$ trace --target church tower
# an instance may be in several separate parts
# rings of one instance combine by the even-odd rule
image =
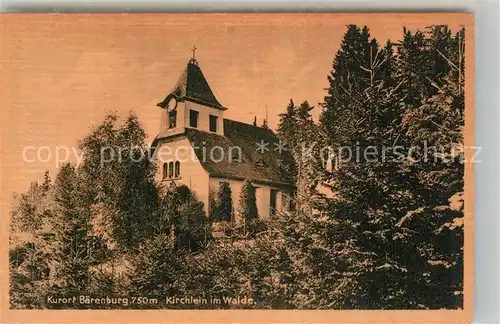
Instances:
[[[292,187],[281,165],[282,152],[274,150],[256,150],[256,144],[265,143],[272,144],[281,142],[269,127],[261,127],[243,122],[224,118],[225,107],[216,98],[200,68],[199,64],[195,57],[195,48],[193,48],[193,55],[171,92],[158,105],[161,109],[161,119],[160,132],[151,145],[152,156],[158,166],[155,180],[166,185],[184,185],[191,189],[198,200],[204,203],[205,212],[209,215],[211,200],[210,194],[217,191],[221,182],[230,183],[234,210],[239,210],[239,198],[245,180],[251,180],[255,189],[257,208],[261,217],[269,217],[273,215],[285,205]]]
[[[157,104],[162,110],[161,114],[160,137],[166,137],[180,133],[184,133],[185,128],[193,128],[205,132],[213,133],[224,136],[224,129],[223,112],[227,109],[219,103],[212,91],[200,68],[198,62],[195,58],[195,54],[196,46],[193,49],[193,55],[173,89],[162,102]]]

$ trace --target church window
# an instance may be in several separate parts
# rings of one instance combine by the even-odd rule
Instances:
[[[175,110],[173,111],[169,111],[168,116],[168,123],[169,123],[168,127],[170,128],[174,128],[176,127],[176,123],[177,111]]]
[[[169,162],[168,175],[169,178],[172,178],[173,177],[174,169],[174,164],[173,162]]]
[[[277,198],[278,190],[272,189],[270,191],[270,215],[274,215],[276,214],[277,202]]]
[[[177,179],[180,175],[180,163],[181,162],[177,161],[175,163],[175,176]]]
[[[195,110],[190,110],[190,127],[197,128],[198,126],[198,118],[199,112]]]
[[[209,118],[209,123],[210,131],[213,132],[217,132],[217,121],[218,117],[216,116],[210,115]]]
[[[167,178],[168,174],[168,163],[164,163],[163,166],[163,177],[164,179]]]

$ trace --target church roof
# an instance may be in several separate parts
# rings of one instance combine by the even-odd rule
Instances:
[[[272,184],[279,186],[291,186],[283,166],[283,161],[287,160],[288,151],[281,151],[275,150],[279,140],[272,130],[227,119],[224,119],[224,136],[191,128],[186,128],[184,133],[175,136],[186,136],[191,143],[199,161],[210,176],[240,180],[247,179],[257,183]],[[263,151],[258,148],[257,143],[269,143]],[[152,145],[153,152],[160,141],[156,138]],[[240,160],[237,148],[241,148],[241,158]]]
[[[198,147],[195,151],[202,165],[210,175],[215,177],[239,179],[242,180],[247,179],[256,182],[289,185],[286,174],[283,169],[283,157],[286,151],[278,152],[274,143],[278,144],[279,140],[272,130],[259,127],[248,124],[227,119],[224,119],[224,136],[192,129],[186,129],[186,135],[194,147]],[[215,149],[211,158],[209,153],[215,146],[222,147],[224,154],[221,162],[221,149]],[[261,144],[261,142],[268,143],[265,150],[258,150],[257,143]],[[238,148],[241,148],[241,159],[238,158]],[[207,148],[204,152],[208,153],[203,156],[203,147]],[[232,157],[229,153],[233,153]]]
[[[198,64],[196,60],[192,59],[189,62],[181,75],[171,93],[175,95],[179,101],[187,100],[201,104],[224,110],[227,109],[219,103],[211,89]],[[157,105],[163,108],[170,98],[168,96],[164,101]]]

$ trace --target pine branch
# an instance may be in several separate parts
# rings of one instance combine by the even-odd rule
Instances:
[[[450,65],[459,71],[461,70],[450,60],[442,53],[438,50],[440,49],[436,49],[436,50]]]
[[[425,78],[430,82],[432,86],[441,91],[442,91],[444,90],[440,87],[432,80],[428,77]]]
[[[368,73],[372,72],[372,70],[365,67],[361,65],[359,65],[360,68],[366,72],[370,72]]]

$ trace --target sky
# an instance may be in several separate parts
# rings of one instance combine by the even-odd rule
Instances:
[[[327,76],[332,67],[333,57],[339,48],[347,24],[367,25],[372,36],[382,43],[401,39],[403,26],[411,30],[421,29],[430,24],[447,24],[455,30],[461,23],[459,16],[443,14],[429,14],[424,17],[418,14],[300,14],[264,14],[248,15],[212,14],[205,15],[171,14],[132,15],[122,14],[45,14],[41,15],[29,14],[19,15],[10,14],[0,17],[1,112],[2,180],[2,213],[9,206],[13,191],[25,191],[31,181],[43,179],[43,172],[48,169],[54,178],[58,168],[54,160],[25,162],[21,153],[28,146],[38,149],[47,145],[54,155],[57,146],[77,147],[78,142],[111,111],[123,117],[132,111],[137,115],[148,135],[148,142],[158,133],[160,109],[155,105],[167,96],[191,57],[193,43],[197,46],[196,57],[202,70],[218,100],[228,109],[223,117],[251,123],[256,115],[260,124],[268,109],[269,127],[276,128],[279,113],[285,110],[290,98],[299,103],[305,100],[316,107],[314,114],[318,116],[328,82]]]

